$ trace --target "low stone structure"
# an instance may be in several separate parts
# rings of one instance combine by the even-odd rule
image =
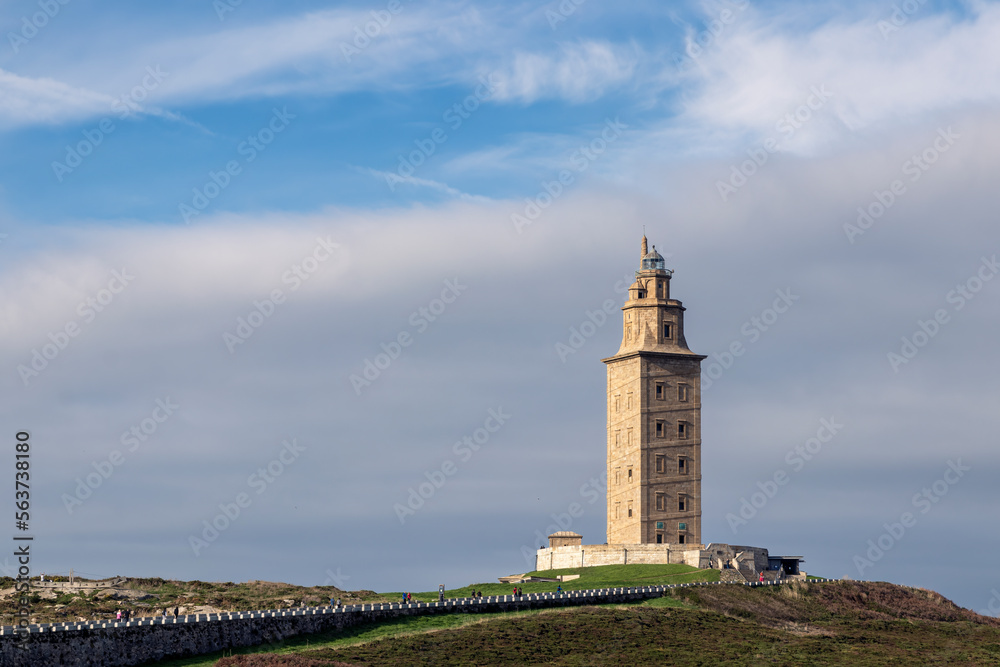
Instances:
[[[805,579],[805,573],[800,571],[798,565],[803,559],[797,556],[784,556],[770,557],[767,548],[716,543],[705,545],[671,544],[621,544],[583,545],[580,535],[581,544],[566,544],[566,536],[562,531],[549,536],[550,547],[537,549],[535,570],[539,571],[610,565],[648,564],[683,564],[703,569],[736,570],[741,573],[743,578],[749,580],[764,572],[780,572],[783,577],[789,579]]]
[[[122,577],[117,577],[112,579],[94,581],[75,579],[68,581],[31,581],[31,588],[39,590],[47,590],[59,592],[76,592],[102,590],[121,588],[129,579]]]

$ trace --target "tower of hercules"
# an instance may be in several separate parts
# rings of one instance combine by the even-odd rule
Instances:
[[[646,236],[642,236],[640,265],[623,308],[623,339],[617,354],[602,361],[607,364],[607,544],[701,544],[701,477],[700,362],[707,357],[689,351],[684,336],[684,306],[670,296],[671,271],[655,248],[648,250]]]

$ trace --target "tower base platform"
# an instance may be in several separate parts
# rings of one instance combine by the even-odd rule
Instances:
[[[538,549],[536,553],[536,571],[612,565],[647,564],[682,564],[702,569],[736,570],[742,573],[780,572],[785,577],[804,577],[805,573],[800,571],[799,564],[803,559],[797,556],[770,556],[766,548],[718,543],[711,543],[707,545],[691,544],[605,544],[599,545],[565,544]],[[550,543],[563,541],[550,539]]]

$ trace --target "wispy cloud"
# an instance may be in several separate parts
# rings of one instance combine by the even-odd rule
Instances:
[[[600,97],[610,89],[625,83],[633,76],[638,55],[635,51],[605,42],[588,41],[577,44],[562,45],[556,53],[528,52],[517,52],[508,64],[497,97],[527,103],[546,98],[562,98],[572,102],[587,102]]]
[[[364,167],[354,167],[356,171],[372,176],[386,183],[389,188],[394,189],[400,185],[407,185],[425,188],[444,194],[449,197],[463,201],[485,204],[494,201],[490,198],[466,193],[441,182],[412,176],[402,176],[398,174]]]
[[[76,87],[48,78],[32,78],[20,76],[0,69],[0,125],[8,126],[41,123],[55,123],[74,118],[109,112],[113,101],[111,96]]]

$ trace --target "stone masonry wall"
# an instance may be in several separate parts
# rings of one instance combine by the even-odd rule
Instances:
[[[536,554],[536,570],[560,569],[608,565],[637,564],[684,564],[696,567],[708,567],[702,561],[701,545],[636,544],[594,545],[570,546],[539,549]]]

